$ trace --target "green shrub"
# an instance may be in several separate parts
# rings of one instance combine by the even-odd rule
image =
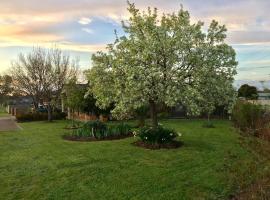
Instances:
[[[232,115],[232,119],[235,126],[245,133],[251,134],[256,136],[260,135],[260,133],[266,129],[268,129],[270,121],[270,116],[268,112],[262,105],[258,105],[247,102],[242,101],[238,101],[234,107],[233,110]]]
[[[16,115],[16,120],[20,122],[33,121],[44,121],[48,119],[48,114],[46,113],[34,112],[36,113],[30,113],[20,114]],[[53,113],[52,115],[52,119],[57,120],[65,119],[66,117],[66,113]]]
[[[141,128],[136,136],[140,136],[139,137],[143,142],[151,144],[164,144],[173,142],[173,141],[178,135],[174,130],[165,128],[159,125],[156,129],[154,129],[151,127],[145,127]]]
[[[108,125],[102,122],[98,121],[89,121],[91,122],[86,122],[82,127],[76,130],[73,130],[72,135],[72,136],[81,137],[92,137],[96,139],[103,139],[111,137],[124,136],[126,136],[130,134],[131,132],[131,127],[127,124],[123,123],[117,124],[112,124]]]
[[[114,136],[117,135],[122,136],[129,135],[131,132],[131,126],[125,123],[122,123],[118,124],[112,124],[107,127],[107,134],[110,135]]]
[[[65,112],[54,112],[56,113],[52,113],[52,119],[55,120],[59,120],[66,119],[67,115]],[[47,117],[47,112],[46,115]]]

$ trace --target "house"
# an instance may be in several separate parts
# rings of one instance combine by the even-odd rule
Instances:
[[[7,105],[6,110],[9,114],[15,115],[19,113],[23,113],[27,112],[32,109],[33,105],[33,102],[31,97],[29,96],[17,96],[15,97],[10,97],[10,99]]]

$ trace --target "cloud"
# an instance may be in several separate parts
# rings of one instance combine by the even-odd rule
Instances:
[[[106,44],[110,43],[114,41],[114,28],[120,35],[125,34],[121,30],[120,22],[129,18],[129,15],[126,9],[127,5],[125,0],[62,0],[48,0],[44,1],[30,0],[25,1],[19,0],[1,0],[0,5],[0,48],[19,46],[30,47],[34,45],[49,47],[53,44],[58,44],[61,48],[73,51],[91,53],[100,50],[105,50]],[[191,21],[195,22],[199,20],[204,21],[206,26],[214,19],[225,25],[228,29],[228,36],[227,40],[236,50],[239,63],[239,73],[236,79],[242,79],[246,77],[257,79],[264,77],[268,74],[269,68],[262,66],[268,66],[270,58],[270,0],[206,0],[202,1],[194,0],[131,0],[139,9],[146,10],[147,6],[159,8],[159,14],[175,12],[180,9],[181,3],[191,13]],[[90,57],[84,55],[84,59],[89,59],[81,61],[90,65]],[[20,47],[18,47],[16,53],[21,51]]]
[[[89,28],[82,28],[83,31],[87,33],[92,34],[93,32],[93,30]]]
[[[89,18],[84,17],[80,18],[80,20],[78,22],[79,24],[86,25],[90,24],[92,20]]]
[[[236,1],[232,0],[220,0],[216,1],[210,0],[201,1],[193,0],[180,0],[182,1],[169,0],[165,1],[161,0],[150,0],[146,2],[142,0],[134,0],[137,7],[145,10],[149,6],[159,8],[160,13],[164,12],[166,13],[179,10],[181,2],[190,12],[192,17],[192,21],[202,20],[209,24],[212,19],[216,19],[221,23],[226,25],[229,28],[228,41],[234,44],[255,43],[270,42],[270,13],[267,11],[270,6],[270,1],[266,0],[240,0]],[[88,25],[92,23],[92,18],[102,18],[117,24],[129,17],[126,7],[126,1],[122,0],[117,0],[113,1],[107,0],[86,0],[50,0],[42,1],[30,0],[26,1],[16,0],[1,0],[0,7],[0,25],[5,25],[9,24],[14,26],[23,25],[29,30],[37,23],[48,26],[64,23],[68,21],[76,21],[82,25]],[[61,32],[61,28],[57,31]]]

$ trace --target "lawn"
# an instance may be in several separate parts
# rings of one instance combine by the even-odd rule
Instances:
[[[182,148],[171,150],[149,150],[130,145],[135,139],[131,138],[115,141],[93,142],[77,142],[65,141],[61,137],[66,130],[63,129],[67,122],[59,121],[51,123],[41,122],[23,123],[19,125],[24,129],[19,132],[8,132],[0,133],[0,197],[6,200],[11,199],[115,199],[132,199],[136,200],[153,199],[225,199],[238,190],[238,185],[250,184],[258,176],[261,169],[267,167],[265,162],[259,164],[260,156],[249,149],[246,145],[249,139],[239,136],[228,121],[215,121],[216,128],[202,128],[202,120],[165,120],[162,124],[176,129],[183,134],[181,140],[185,143]]]
[[[4,107],[0,106],[0,117],[4,117],[11,116],[6,112]]]

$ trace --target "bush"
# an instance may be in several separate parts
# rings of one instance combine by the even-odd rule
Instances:
[[[110,125],[107,127],[107,131],[108,133],[106,134],[114,136],[117,135],[122,136],[129,135],[131,132],[131,126],[125,123],[122,123],[118,124]]]
[[[265,135],[265,133],[269,133],[270,115],[268,111],[261,105],[257,105],[250,103],[242,101],[238,101],[234,107],[233,110],[232,114],[232,118],[234,125],[242,131],[242,132],[256,136]]]
[[[56,112],[52,114],[52,119],[55,120],[59,120],[66,119],[67,115],[65,112]],[[47,112],[46,115],[47,117]]]
[[[106,125],[105,123],[98,121],[95,121],[91,122],[87,122],[80,128],[72,132],[72,136],[78,137],[80,138],[87,137],[91,137],[97,139],[102,139],[118,137],[124,136],[128,136],[131,132],[131,126],[127,125],[129,124],[122,123],[118,124],[114,124]]]
[[[172,143],[173,141],[178,135],[174,130],[165,128],[159,125],[156,129],[154,129],[151,127],[145,127],[141,128],[136,136],[140,136],[139,137],[143,142],[151,144],[161,144]]]
[[[34,112],[36,113],[30,113],[20,114],[16,115],[16,120],[20,122],[33,121],[44,121],[48,119],[48,114],[46,113]],[[67,113],[53,113],[52,115],[52,119],[57,120],[65,119],[67,115],[65,114]]]

